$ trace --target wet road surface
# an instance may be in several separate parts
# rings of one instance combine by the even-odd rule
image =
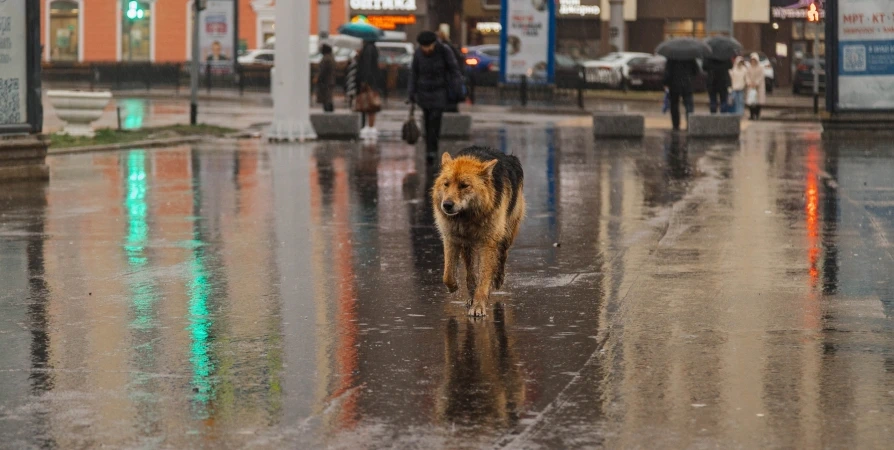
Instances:
[[[692,142],[665,134],[652,134],[641,143],[594,142],[587,128],[514,126],[480,132],[475,141],[518,154],[524,166],[528,216],[509,259],[507,282],[485,320],[467,319],[462,295],[449,295],[440,283],[441,251],[425,193],[434,171],[422,153],[402,144],[323,143],[261,147],[255,141],[211,142],[193,147],[51,157],[52,181],[48,186],[4,187],[0,195],[0,440],[11,448],[582,448],[886,448],[894,435],[894,340],[891,242],[894,237],[894,158],[887,143],[823,141],[816,127],[750,126],[740,143]]]

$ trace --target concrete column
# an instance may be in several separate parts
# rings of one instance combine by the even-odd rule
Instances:
[[[274,102],[274,119],[267,137],[272,140],[302,141],[316,137],[309,118],[310,86],[309,40],[310,32],[310,1],[277,1],[275,7],[277,23],[285,26],[276,26],[275,66],[272,75],[272,94]]]
[[[722,35],[733,36],[733,7],[732,0],[706,0],[706,30],[709,35],[724,34]]]
[[[626,47],[625,42],[625,35],[624,4],[624,0],[610,0],[610,18],[609,41],[614,51],[625,51]]]

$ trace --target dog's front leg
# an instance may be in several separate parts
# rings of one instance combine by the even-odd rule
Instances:
[[[458,289],[458,284],[456,280],[456,274],[459,256],[460,257],[459,246],[447,240],[444,240],[444,267],[443,282],[450,293],[456,292]]]
[[[472,305],[468,311],[468,315],[473,316],[486,316],[487,303],[490,293],[493,278],[498,264],[498,249],[496,245],[488,245],[479,249],[478,262],[478,274],[476,278],[478,281],[472,303]]]

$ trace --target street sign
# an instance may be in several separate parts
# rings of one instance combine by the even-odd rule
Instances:
[[[828,9],[827,46],[826,82],[827,90],[827,108],[831,111],[858,111],[889,112],[894,111],[894,29],[894,9],[890,0],[830,0],[825,3]]]
[[[39,1],[4,1],[0,2],[0,134],[7,133],[40,132],[42,125],[42,109],[38,94],[40,87],[40,44],[39,40],[40,22]]]

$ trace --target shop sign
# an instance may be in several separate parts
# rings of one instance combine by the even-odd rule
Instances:
[[[396,30],[399,25],[411,25],[416,23],[416,15],[370,15],[366,17],[366,21],[371,24],[383,30]]]
[[[350,0],[350,6],[353,10],[376,11],[408,11],[416,12],[417,8],[416,0]]]
[[[596,4],[586,4],[587,0],[581,1],[583,0],[558,0],[559,7],[558,14],[561,16],[576,16],[587,17],[598,16],[601,11],[600,7]],[[595,0],[590,0],[590,2],[595,2]]]

